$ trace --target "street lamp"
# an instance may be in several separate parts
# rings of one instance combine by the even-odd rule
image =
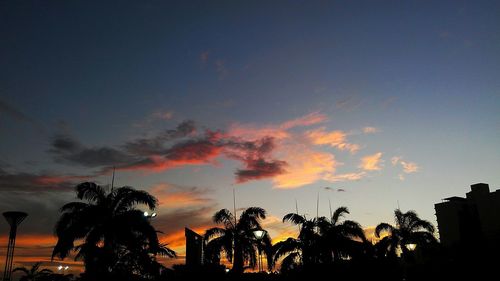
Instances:
[[[60,265],[57,267],[58,271],[67,271],[69,268],[69,266],[65,265],[67,266]]]
[[[158,213],[154,212],[150,214],[146,211],[143,213],[144,217],[149,218],[154,218],[158,215],[156,214]]]
[[[414,251],[417,245],[418,244],[411,243],[407,243],[409,244],[405,244],[405,247],[410,251]]]
[[[259,242],[263,239],[267,232],[267,231],[261,229],[257,229],[253,231],[253,234],[256,240]],[[258,244],[259,258],[258,262],[259,272],[262,272],[262,262],[261,249],[260,244]]]

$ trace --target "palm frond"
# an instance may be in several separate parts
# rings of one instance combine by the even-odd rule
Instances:
[[[392,232],[394,229],[395,228],[391,225],[387,223],[380,223],[380,224],[376,226],[375,231],[375,235],[376,237],[380,237],[381,232],[387,232],[392,233]]]
[[[338,223],[339,219],[345,215],[345,214],[349,214],[349,211],[347,207],[342,206],[342,207],[337,208],[334,212],[331,218],[331,221],[334,225]]]
[[[303,225],[306,220],[307,219],[303,216],[295,213],[288,213],[290,214],[286,214],[283,218],[283,222],[287,222],[287,221],[292,223],[296,225]]]
[[[230,226],[235,227],[234,224],[235,219],[233,215],[229,210],[225,209],[222,209],[220,210],[214,214],[213,219],[214,222],[219,224],[221,223]]]
[[[149,209],[153,210],[157,207],[158,203],[157,199],[146,191],[138,190],[131,187],[126,186],[114,190],[114,204],[113,209],[120,211],[127,210],[136,205],[142,204],[148,206]]]
[[[105,189],[100,186],[94,183],[90,182],[86,182],[79,184],[76,186],[77,196],[78,199],[85,200],[92,202],[104,201],[106,194]]]

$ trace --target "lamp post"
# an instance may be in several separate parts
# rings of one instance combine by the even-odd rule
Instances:
[[[413,243],[407,243],[409,244],[405,244],[405,246],[408,250],[412,252],[413,251],[414,251],[417,245]]]
[[[409,261],[413,260],[413,251],[416,249],[417,245],[418,244],[412,243],[408,243],[403,246],[410,252],[405,255],[404,254],[403,261],[404,268],[403,277],[403,281],[404,279],[405,281],[408,274]]]
[[[257,229],[253,231],[253,234],[255,238],[258,242],[258,246],[259,257],[258,264],[259,272],[262,272],[262,262],[260,242],[264,237],[266,235],[267,231],[261,229]]]

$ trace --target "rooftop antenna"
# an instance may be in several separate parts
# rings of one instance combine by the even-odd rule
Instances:
[[[330,214],[330,218],[332,218],[332,211],[330,197],[328,201],[329,201],[329,208]]]
[[[397,200],[398,209],[401,210],[399,202],[399,200]]]
[[[237,223],[236,208],[235,192],[235,188],[233,186],[233,202],[234,218],[235,222],[234,227],[236,228]]]
[[[316,219],[318,219],[319,215],[319,192],[318,190],[317,197],[317,206],[316,210],[317,212]]]
[[[113,166],[112,180],[111,185],[111,191],[113,191],[114,187],[115,170],[115,167]]]
[[[298,210],[298,206],[297,199],[295,199],[295,207],[297,216],[299,214]],[[299,223],[298,227],[299,233],[299,235],[301,230],[301,226]],[[305,218],[305,215],[304,216]]]
[[[11,277],[13,261],[15,242],[17,231],[17,226],[27,217],[28,213],[11,211],[9,212],[4,212],[3,215],[9,224],[10,226],[9,240],[8,241],[7,251],[3,281],[10,281]]]

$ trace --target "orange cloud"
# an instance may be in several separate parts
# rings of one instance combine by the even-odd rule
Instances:
[[[361,163],[359,166],[359,168],[361,168],[365,170],[370,171],[380,170],[381,168],[380,164],[381,160],[382,153],[380,152],[376,153],[375,154],[366,156],[361,159]]]
[[[269,234],[272,240],[273,245],[278,242],[283,241],[290,237],[297,237],[298,233],[298,227],[287,224],[282,222],[282,219],[275,216],[269,216],[264,220],[262,222],[262,226]]]
[[[360,146],[356,144],[352,144],[347,141],[347,135],[345,132],[338,130],[327,132],[324,127],[306,132],[306,136],[313,144],[320,145],[328,145],[332,147],[336,147],[338,149],[342,151],[346,150],[352,153],[357,152],[360,148]]]
[[[311,150],[306,145],[296,144],[285,148],[284,154],[285,160],[288,164],[286,168],[286,173],[278,175],[273,178],[273,182],[277,188],[294,188],[313,183],[318,180],[322,179],[335,172],[337,163],[333,154]]]
[[[206,191],[196,187],[182,187],[176,186],[166,183],[161,183],[153,186],[150,191],[158,200],[160,206],[165,206],[175,208],[194,206],[204,205],[213,201],[205,196]]]
[[[418,172],[420,168],[415,162],[407,162],[402,160],[402,157],[398,156],[396,156],[391,158],[391,162],[393,166],[395,166],[399,164],[402,166],[403,170],[403,172],[407,174],[414,173]],[[398,177],[398,179],[402,181],[405,180],[405,176],[403,174],[399,174]]]
[[[280,128],[285,129],[290,129],[295,127],[304,126],[308,126],[316,124],[321,123],[327,120],[327,116],[318,112],[314,112],[304,116],[284,122],[280,126]]]
[[[355,173],[349,173],[334,175],[329,175],[324,178],[326,180],[332,182],[352,181],[358,180],[362,178],[366,175],[366,172],[359,172]]]
[[[124,170],[128,171],[139,170],[144,170],[152,172],[158,172],[177,167],[188,165],[198,165],[212,163],[216,157],[221,154],[222,148],[212,144],[208,143],[196,142],[198,143],[189,143],[178,147],[174,147],[172,152],[167,157],[159,156],[151,156],[147,158],[147,160],[116,168],[118,170]]]

